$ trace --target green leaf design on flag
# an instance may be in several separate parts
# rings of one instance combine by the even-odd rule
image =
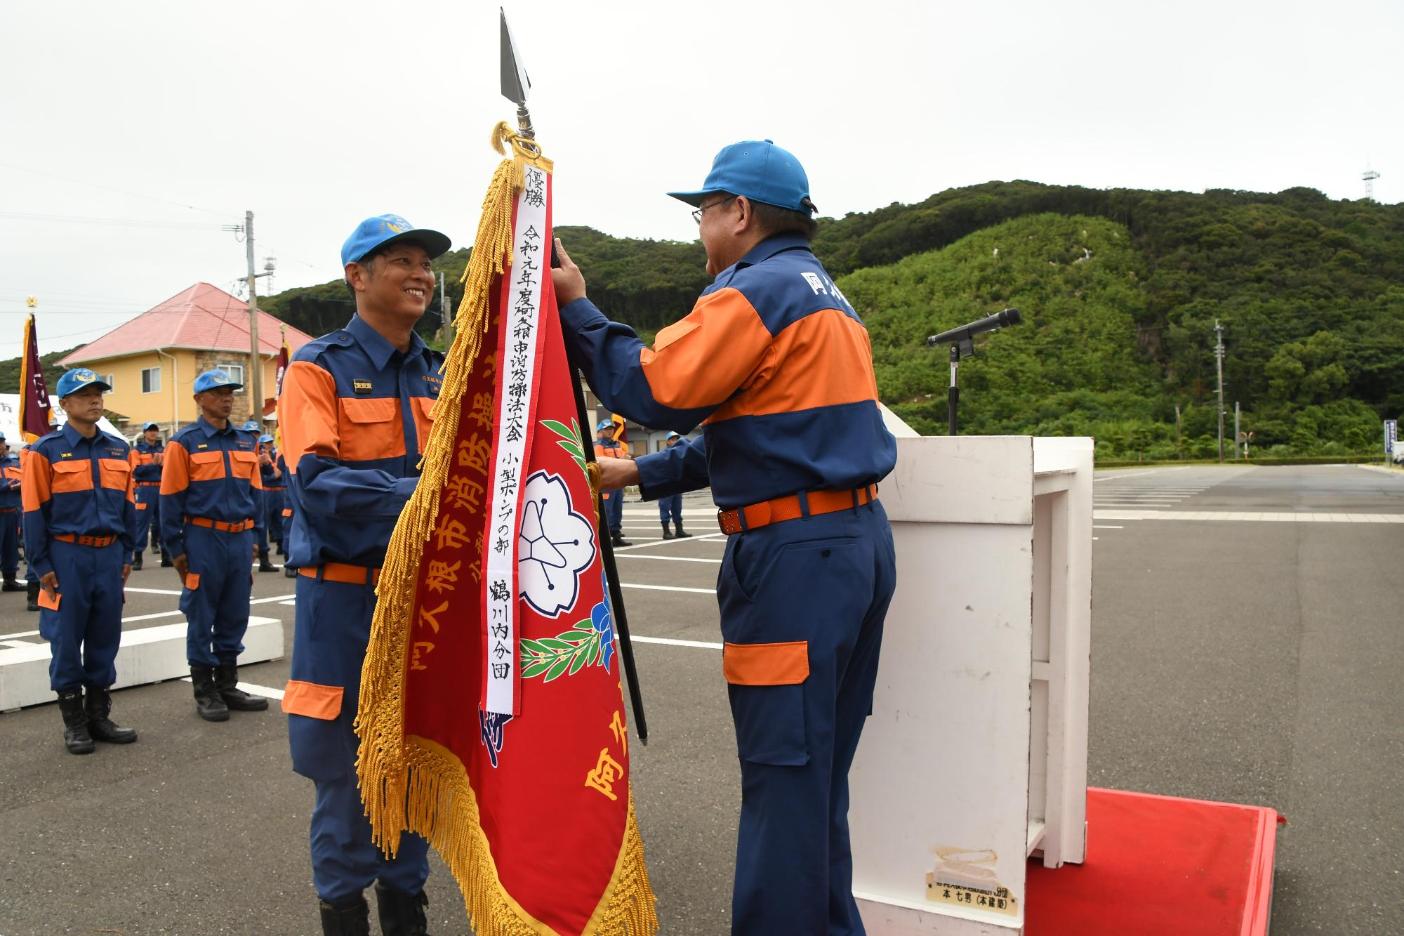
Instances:
[[[585,619],[576,623],[572,629],[554,636],[531,639],[523,638],[520,642],[522,657],[522,678],[545,677],[543,681],[548,683],[564,675],[574,675],[585,667],[599,664],[603,651],[600,634],[594,629],[590,619]]]
[[[560,437],[558,443],[572,458],[588,478],[585,454],[577,420],[573,418],[569,427],[557,420],[542,420],[541,424]]]

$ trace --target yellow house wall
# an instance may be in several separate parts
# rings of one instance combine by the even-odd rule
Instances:
[[[198,414],[193,398],[193,380],[203,370],[223,363],[244,365],[247,383],[249,355],[220,351],[177,349],[165,352],[169,357],[150,352],[118,358],[91,361],[83,364],[103,376],[111,376],[114,389],[105,396],[105,409],[126,416],[127,422],[117,427],[129,436],[137,433],[146,421],[156,421],[167,436],[173,431],[172,419],[182,426],[195,420]],[[267,356],[263,363],[263,392],[265,399],[273,396],[277,360]],[[161,368],[160,391],[143,394],[141,375],[143,368]],[[237,393],[233,419],[241,423],[249,418],[249,391]]]

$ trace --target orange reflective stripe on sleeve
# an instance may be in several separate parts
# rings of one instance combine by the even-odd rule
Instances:
[[[286,714],[293,714],[323,720],[332,720],[337,718],[341,711],[344,691],[343,687],[328,686],[299,680],[289,680],[286,684],[282,701],[282,711]]]
[[[135,506],[136,502],[135,494],[136,482],[134,471],[138,463],[138,453],[133,449],[129,449],[128,456],[128,462],[130,469],[128,473],[126,495],[126,499]]]
[[[741,292],[733,288],[724,288],[700,298],[687,317],[661,330],[656,336],[654,347],[640,352],[642,370],[656,402],[679,410],[720,405],[743,385],[764,356],[773,339],[755,309]]]
[[[737,417],[800,411],[877,399],[877,388],[868,333],[862,324],[836,308],[812,313],[792,323],[778,334],[746,392],[737,395],[711,414],[709,423]]]
[[[26,449],[21,459],[23,475],[21,494],[23,508],[26,512],[38,510],[51,499],[51,483],[50,479],[51,467],[46,457]]]
[[[311,454],[332,459],[340,459],[339,417],[334,378],[323,368],[307,361],[293,361],[286,370],[279,402],[280,431],[282,435],[284,460],[290,474],[295,474],[302,456]]]
[[[796,685],[804,682],[810,675],[806,640],[793,642],[745,644],[725,642],[723,650],[723,670],[727,682],[734,685],[764,686]]]
[[[190,480],[189,469],[189,456],[182,444],[173,441],[166,446],[163,462],[160,492],[163,495],[177,494],[188,489]]]
[[[341,440],[340,457],[345,460],[360,461],[403,457],[406,453],[399,398],[339,398],[337,402],[341,424],[348,426],[348,435]]]

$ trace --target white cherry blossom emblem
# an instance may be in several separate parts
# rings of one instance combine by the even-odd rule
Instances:
[[[580,574],[591,566],[596,554],[594,529],[586,517],[574,511],[568,487],[559,475],[538,471],[530,476],[526,484],[518,546],[518,576],[523,598],[538,612],[547,617],[555,617],[574,607],[577,600]]]

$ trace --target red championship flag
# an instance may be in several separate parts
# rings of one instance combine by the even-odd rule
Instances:
[[[281,346],[276,360],[275,375],[275,398],[280,396],[284,378],[290,362],[291,353],[286,336],[286,325],[282,325],[281,330]]]
[[[551,282],[551,165],[533,141],[503,123],[494,130],[493,145],[512,154],[499,165],[488,192],[469,264],[418,488],[399,519],[381,575],[357,718],[360,787],[377,843],[392,855],[404,830],[420,833],[442,854],[460,884],[474,931],[481,936],[608,934],[643,936],[659,930],[631,793],[629,740],[617,642],[587,453]]]
[[[51,406],[37,344],[35,316],[31,313],[25,322],[21,360],[19,424],[22,436],[27,443],[33,443],[51,430]]]

